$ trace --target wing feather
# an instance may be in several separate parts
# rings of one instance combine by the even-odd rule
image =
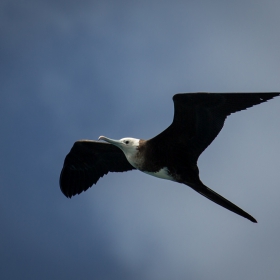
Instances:
[[[174,107],[174,116],[172,124],[168,128],[158,135],[146,142],[154,147],[164,143],[167,148],[168,155],[163,156],[162,151],[160,157],[164,157],[170,159],[171,154],[176,154],[176,150],[180,148],[182,160],[188,160],[190,164],[196,164],[199,156],[211,143],[216,137],[222,129],[225,120],[228,115],[267,101],[275,97],[280,95],[280,92],[272,92],[268,93],[184,93],[173,95]],[[176,159],[180,162],[180,157]]]
[[[66,157],[64,163],[60,176],[60,186],[61,190],[66,197],[70,197],[85,191],[94,184],[96,184],[98,180],[109,172],[122,172],[135,169],[127,160],[124,154],[120,149],[113,145],[96,141],[86,140],[81,140],[76,142],[75,142],[69,153]]]

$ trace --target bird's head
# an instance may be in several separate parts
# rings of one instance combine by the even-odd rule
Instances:
[[[121,149],[125,154],[126,156],[130,155],[134,155],[137,151],[137,149],[139,145],[139,139],[132,138],[128,137],[117,140],[111,139],[104,136],[100,136],[98,139],[98,140],[102,140],[114,145]]]

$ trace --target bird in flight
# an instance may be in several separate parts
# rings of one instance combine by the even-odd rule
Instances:
[[[257,221],[249,214],[202,183],[199,176],[199,170],[197,164],[198,158],[217,136],[221,130],[227,117],[231,114],[264,102],[280,95],[280,92],[272,92],[268,93],[181,93],[173,96],[174,108],[174,115],[172,124],[158,135],[148,140],[129,138],[123,138],[117,141],[100,135],[99,139],[104,141],[82,140],[76,141],[65,159],[60,176],[60,188],[64,195],[69,198],[86,190],[98,181],[102,177],[109,172],[122,172],[137,169],[147,174],[187,185],[205,197],[225,208],[256,223]]]

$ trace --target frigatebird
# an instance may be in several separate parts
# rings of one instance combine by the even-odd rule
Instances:
[[[203,184],[199,176],[199,170],[197,164],[198,158],[217,136],[221,130],[227,117],[231,114],[264,102],[280,95],[280,92],[258,93],[181,93],[173,96],[174,108],[174,116],[173,121],[169,127],[153,138],[146,140],[131,138],[123,138],[119,140],[111,139],[101,135],[98,140],[102,140],[108,143],[89,140],[82,140],[76,141],[66,158],[60,176],[60,188],[64,195],[69,198],[86,190],[98,181],[102,177],[109,172],[122,172],[137,169],[150,175],[184,184],[190,187],[207,198],[231,211],[256,223],[256,219],[231,202]]]

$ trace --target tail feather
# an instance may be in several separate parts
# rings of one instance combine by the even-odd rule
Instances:
[[[225,208],[241,216],[242,216],[255,223],[257,223],[256,219],[240,208],[214,191],[203,184],[201,182],[201,185],[197,186],[191,186],[191,188],[192,188],[199,193],[212,201]]]

